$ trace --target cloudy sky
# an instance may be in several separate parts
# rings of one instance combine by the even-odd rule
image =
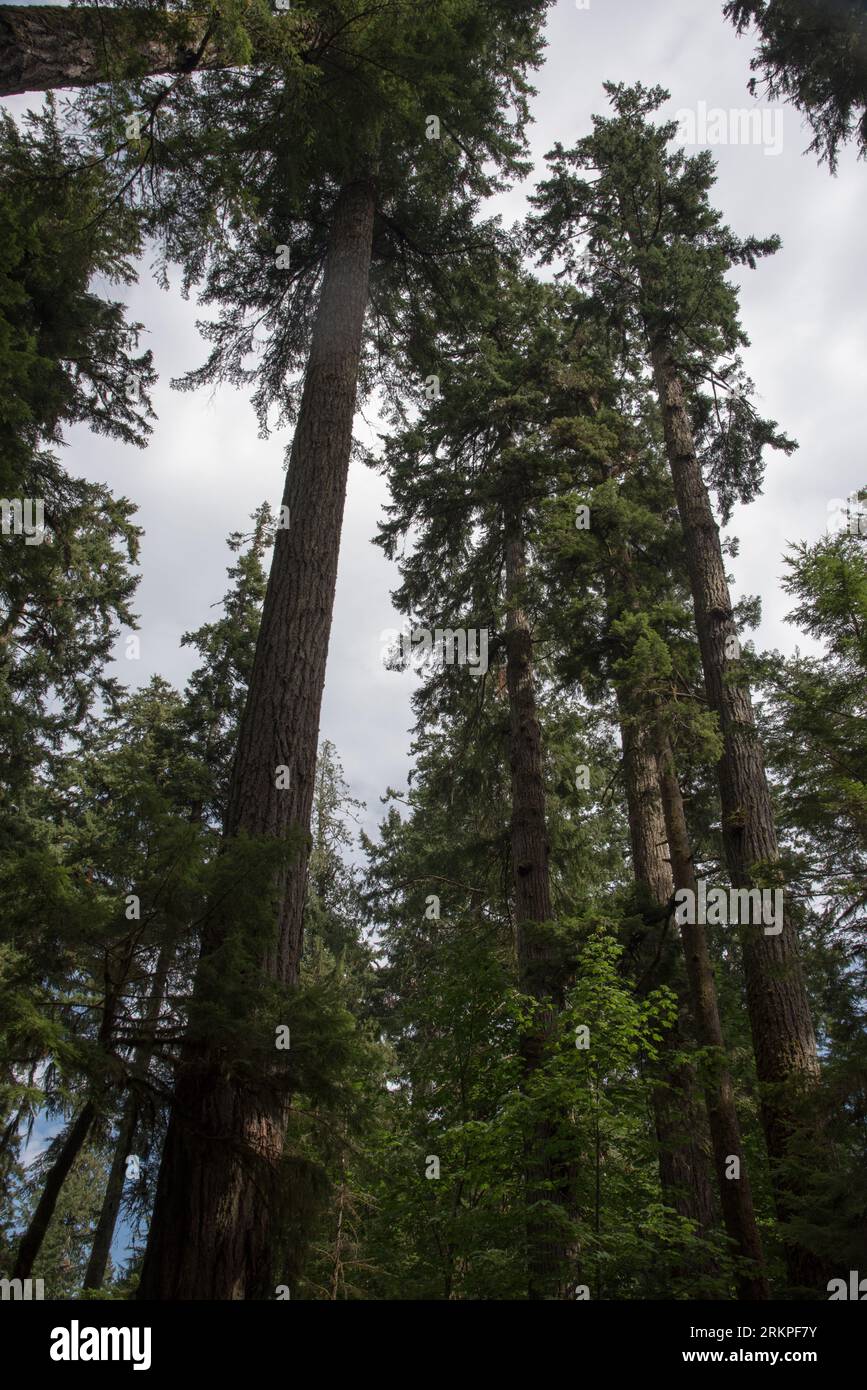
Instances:
[[[863,235],[867,166],[845,150],[835,179],[805,151],[810,136],[795,111],[784,105],[768,116],[769,153],[763,143],[714,145],[720,172],[714,200],[737,234],[781,235],[783,250],[742,279],[742,318],[753,345],[745,360],[763,410],[801,445],[790,459],[770,454],[763,496],[733,517],[731,529],[741,540],[740,556],[732,562],[737,594],[761,593],[765,609],[758,644],[792,649],[798,636],[783,620],[789,602],[779,588],[782,552],[792,539],[815,540],[825,529],[829,501],[866,482],[863,410],[867,328]],[[66,454],[66,467],[133,499],[144,530],[137,609],[140,615],[141,660],[117,662],[121,680],[144,684],[155,672],[182,686],[194,656],[180,645],[180,634],[201,625],[225,589],[226,534],[244,526],[251,510],[266,498],[276,507],[282,491],[285,435],[261,442],[249,401],[229,388],[183,395],[170,390],[169,380],[202,361],[205,351],[195,327],[196,305],[155,287],[146,265],[128,299],[133,317],[145,323],[160,379],[154,400],[159,419],[148,451],[142,452],[74,430]],[[531,141],[539,177],[545,152],[558,140],[570,144],[589,129],[591,113],[605,110],[604,80],[661,84],[672,93],[665,117],[687,110],[747,110],[764,105],[746,92],[753,39],[741,38],[721,19],[722,0],[590,0],[589,7],[561,0],[549,15],[546,63],[537,76]],[[380,662],[380,633],[398,622],[388,597],[399,578],[371,542],[386,494],[382,481],[361,466],[352,466],[321,730],[337,747],[354,794],[368,804],[367,829],[375,828],[383,789],[405,784],[412,676],[385,671]],[[496,205],[508,222],[523,215],[533,176]],[[6,107],[18,114],[40,98],[7,98]],[[359,416],[358,433],[370,439],[370,426]]]

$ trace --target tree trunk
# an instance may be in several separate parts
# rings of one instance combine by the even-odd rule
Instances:
[[[552,919],[548,862],[549,853],[542,768],[541,731],[537,715],[533,671],[532,637],[526,616],[520,605],[526,570],[523,539],[514,532],[506,537],[506,579],[507,605],[506,644],[507,666],[506,673],[510,722],[510,761],[512,776],[512,810],[510,830],[519,962],[531,994],[552,998],[560,1007],[563,1001],[562,980],[554,967],[545,935],[533,932],[532,925]]]
[[[139,1112],[139,1101],[134,1085],[129,1090],[123,1110],[111,1168],[89,1258],[83,1288],[98,1289],[102,1287],[112,1244],[126,1176],[126,1160],[132,1149]],[[159,1020],[169,971],[174,954],[174,947],[166,944],[160,949],[144,1015],[146,1041],[136,1048],[130,1071],[133,1083],[144,1081],[154,1049],[153,1035]]]
[[[59,1195],[66,1178],[85,1143],[96,1113],[96,1106],[89,1100],[82,1108],[67,1133],[59,1153],[48,1174],[42,1194],[20,1244],[12,1278],[29,1278],[54,1212]]]
[[[662,908],[669,903],[672,892],[672,879],[655,757],[645,732],[628,714],[621,691],[616,689],[622,745],[622,758],[634,876],[637,882],[646,886],[654,902]]]
[[[70,1171],[86,1141],[105,1092],[106,1080],[91,1084],[91,1094],[68,1131],[49,1173],[42,1194],[20,1245],[13,1277],[29,1278],[55,1209],[59,1194]],[[126,978],[131,959],[128,949],[120,968],[106,960],[106,989],[98,1037],[99,1044],[106,1054],[111,1051],[111,1038],[122,981]]]
[[[292,826],[301,828],[309,841],[281,887],[282,907],[274,952],[267,966],[280,981],[295,983],[300,960],[302,924],[320,714],[337,573],[372,246],[375,194],[371,179],[347,185],[336,205],[327,265],[313,336],[283,501],[290,513],[290,529],[279,529],[228,795],[225,834],[283,837]],[[290,768],[289,790],[275,788],[275,771],[280,764]]]
[[[718,530],[696,452],[682,385],[669,343],[661,340],[652,345],[651,360],[663,418],[666,445],[682,527],[709,707],[718,714],[725,747],[718,765],[724,850],[732,885],[749,889],[758,867],[778,861],[778,850],[772,806],[748,688],[736,675],[737,663],[725,648],[736,633]],[[793,1157],[793,1140],[800,1127],[799,1108],[820,1077],[809,1002],[798,954],[795,927],[787,910],[779,935],[766,935],[761,925],[740,928],[747,998],[758,1078],[762,1084],[762,1120],[772,1167],[778,1216],[785,1222],[794,1214],[801,1185],[785,1166]],[[791,1243],[786,1250],[791,1284],[815,1289],[823,1271],[812,1254]]]
[[[769,1298],[761,1240],[755,1218],[732,1083],[725,1062],[725,1050],[715,982],[703,925],[680,927],[687,978],[689,1013],[700,1047],[714,1049],[718,1060],[712,1071],[705,1067],[703,1090],[721,1208],[726,1230],[739,1256],[754,1266],[754,1273],[740,1273],[737,1280],[739,1298],[750,1301]],[[643,804],[651,805],[648,829],[632,833],[634,863],[639,866],[661,905],[670,903],[673,889],[696,888],[692,852],[672,747],[659,710],[636,726],[628,717],[622,694],[618,689],[631,830]],[[634,609],[639,607],[628,549],[624,546],[618,558],[620,572]],[[740,1159],[740,1179],[726,1178],[729,1157]],[[631,762],[638,762],[640,770],[629,771]],[[657,1112],[657,1134],[661,1120]],[[629,757],[634,745],[639,750]]]
[[[717,1213],[711,1179],[704,1117],[695,1069],[687,1063],[676,1061],[674,1055],[682,1050],[686,1035],[687,1012],[683,986],[676,977],[665,980],[679,996],[678,1018],[663,1039],[660,1058],[651,1077],[651,1097],[657,1138],[661,1188],[666,1202],[674,1211],[694,1222],[701,1233],[716,1226]],[[668,906],[672,892],[672,879],[655,756],[645,731],[628,715],[618,689],[623,765],[635,882],[645,886],[657,907]]]
[[[713,1230],[718,1225],[718,1210],[710,1177],[710,1165],[706,1139],[707,1125],[695,1068],[688,1062],[676,1060],[674,1055],[683,1049],[686,1037],[686,1011],[680,999],[679,1016],[660,1044],[661,1055],[654,1070],[651,1095],[658,1150],[660,1181],[665,1202],[680,1216],[691,1220],[700,1236]]]
[[[510,835],[515,908],[516,949],[520,989],[535,1001],[533,1025],[521,1035],[520,1046],[525,1084],[530,1086],[556,1036],[558,1016],[564,1004],[564,978],[550,931],[545,928],[553,919],[548,862],[549,851],[542,766],[541,731],[537,715],[533,670],[532,634],[521,604],[526,572],[525,546],[517,520],[509,521],[505,541],[507,622],[506,627],[506,675],[509,704],[509,747],[512,787]],[[553,1203],[570,1213],[571,1199],[568,1168],[553,1152],[557,1142],[557,1116],[541,1116],[527,1140],[525,1149],[528,1258],[528,1297],[532,1299],[564,1298],[569,1279],[568,1253],[562,1232],[546,1207]]]
[[[233,64],[233,56],[207,35],[208,14],[177,13],[159,9],[77,7],[38,5],[0,5],[0,96],[139,78],[157,74],[180,74],[197,69],[222,68]]]
[[[289,985],[297,981],[319,719],[335,587],[370,266],[375,200],[373,181],[366,179],[345,186],[338,199],[283,500],[289,511],[291,528],[278,530],[253,667],[229,789],[225,834],[285,838],[295,826],[306,836],[305,847],[279,877],[279,916],[262,967],[265,974]],[[157,1196],[138,1295],[146,1299],[236,1299],[273,1297],[279,1200],[279,1172],[287,1115],[285,1098],[264,1085],[256,1094],[226,1075],[220,1061],[205,1048],[198,1056],[188,1048],[182,1061],[159,1177]],[[291,769],[288,790],[275,786],[279,766]],[[204,956],[220,944],[218,932],[203,943]]]
[[[126,1160],[131,1151],[138,1117],[138,1102],[133,1092],[127,1096],[123,1110],[112,1162],[86,1271],[83,1287],[87,1289],[101,1289],[104,1280],[123,1192],[126,1175]]]
[[[758,1301],[769,1297],[761,1239],[756,1221],[731,1077],[725,1062],[725,1045],[719,1013],[716,986],[704,926],[684,923],[680,928],[690,993],[691,1009],[701,1046],[715,1052],[717,1061],[706,1077],[704,1088],[718,1184],[726,1229],[739,1256],[753,1266],[754,1274],[742,1273],[738,1279],[739,1298]],[[662,728],[657,729],[659,780],[675,889],[698,890],[681,793],[670,742]],[[727,1176],[732,1156],[740,1160],[738,1177]]]

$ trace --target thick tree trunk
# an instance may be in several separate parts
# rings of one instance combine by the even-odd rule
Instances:
[[[154,1049],[153,1036],[159,1020],[168,976],[174,954],[174,947],[167,944],[160,949],[143,1018],[146,1041],[136,1048],[130,1069],[132,1084],[124,1105],[112,1162],[83,1285],[87,1289],[101,1289],[104,1280],[123,1192],[126,1175],[126,1161],[132,1149],[139,1113],[139,1100],[134,1084],[145,1079]]]
[[[59,1195],[66,1178],[85,1143],[96,1114],[96,1106],[89,1100],[82,1108],[67,1133],[58,1155],[48,1174],[42,1194],[20,1244],[12,1278],[27,1278],[31,1276],[34,1262],[38,1255],[56,1206]]]
[[[676,1062],[674,1055],[683,1049],[686,1035],[685,1009],[681,1008],[680,1015],[661,1043],[661,1056],[654,1071],[652,1083],[652,1100],[661,1186],[665,1202],[679,1215],[693,1222],[699,1234],[706,1234],[718,1225],[718,1211],[711,1182],[705,1116],[695,1069],[689,1062]]]
[[[95,84],[106,81],[138,78],[158,74],[181,74],[195,69],[229,67],[234,58],[207,35],[208,15],[172,12],[161,9],[77,6],[37,5],[0,5],[0,96]]]
[[[666,980],[679,996],[679,1017],[662,1041],[660,1058],[651,1077],[651,1096],[657,1138],[661,1188],[666,1201],[678,1214],[691,1219],[702,1233],[714,1227],[717,1220],[700,1092],[694,1067],[673,1057],[683,1048],[686,1032],[687,1013],[682,984],[675,976]],[[673,886],[655,755],[647,733],[628,716],[618,690],[623,766],[635,882],[644,885],[658,908],[669,905]]]
[[[672,892],[672,879],[655,756],[646,733],[628,714],[619,688],[616,692],[618,702],[622,749],[622,759],[634,876],[637,882],[646,885],[654,902],[662,908],[669,903]]]
[[[283,500],[290,512],[289,530],[279,529],[229,791],[225,833],[284,839],[296,827],[309,839],[319,719],[332,614],[370,266],[375,200],[373,181],[366,179],[345,186],[338,199]],[[157,1195],[139,1293],[145,1299],[238,1299],[273,1297],[274,1240],[279,1220],[280,1165],[286,1122],[286,1098],[264,1086],[256,1093],[227,1076],[219,1061],[205,1049],[197,1056],[188,1048],[182,1063],[159,1176]],[[269,977],[294,984],[300,962],[307,846],[279,876],[279,918],[261,968]],[[277,788],[276,773],[281,765],[290,768],[288,789]],[[220,944],[213,932],[202,947],[205,955]]]
[[[715,1052],[717,1061],[705,1081],[704,1089],[718,1185],[726,1229],[738,1255],[753,1266],[754,1274],[742,1274],[738,1280],[739,1298],[759,1301],[769,1297],[761,1240],[755,1216],[731,1077],[725,1062],[725,1045],[719,1013],[716,986],[704,926],[684,924],[680,927],[689,986],[691,1008],[700,1045]],[[682,798],[671,745],[662,728],[656,734],[660,789],[675,889],[698,891]],[[729,1176],[732,1157],[739,1162],[738,1176]]]
[[[515,911],[516,948],[520,989],[535,1001],[534,1025],[523,1034],[520,1044],[525,1084],[530,1085],[556,1036],[558,1016],[564,1003],[564,978],[547,925],[552,921],[541,731],[537,715],[533,670],[532,634],[522,604],[526,568],[525,545],[516,519],[508,523],[505,541],[507,618],[506,625],[506,677],[509,705],[509,747],[512,781],[511,848]],[[568,1247],[556,1220],[545,1209],[549,1204],[560,1206],[567,1219],[572,1205],[568,1165],[556,1156],[558,1116],[543,1116],[528,1139],[525,1153],[528,1257],[528,1294],[531,1300],[564,1298],[570,1279]]]
[[[225,834],[282,837],[293,827],[302,829],[309,842],[281,885],[282,910],[273,954],[266,964],[275,977],[290,984],[296,980],[299,962],[320,714],[336,582],[371,256],[375,198],[373,183],[367,179],[345,187],[335,209],[330,248],[283,499],[290,512],[290,529],[279,529],[229,789]],[[291,784],[284,791],[275,786],[276,767],[288,766]]]
[[[737,665],[726,646],[736,635],[718,529],[696,452],[682,385],[670,346],[664,341],[652,345],[651,360],[663,418],[666,445],[683,532],[708,701],[719,718],[725,747],[718,766],[724,848],[732,885],[750,888],[758,865],[771,864],[779,858],[774,818],[748,687],[737,676]],[[785,1222],[794,1212],[800,1186],[785,1166],[793,1158],[792,1141],[800,1125],[800,1104],[818,1082],[819,1070],[812,1019],[791,916],[786,910],[781,933],[767,936],[761,924],[740,927],[748,1007],[758,1076],[762,1086],[762,1120],[772,1167],[778,1216]],[[822,1273],[820,1264],[806,1251],[792,1244],[786,1251],[791,1283],[815,1289]]]

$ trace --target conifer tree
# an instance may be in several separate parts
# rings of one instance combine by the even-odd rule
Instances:
[[[96,707],[101,700],[110,709],[119,696],[119,683],[104,671],[121,625],[135,623],[129,604],[137,582],[129,567],[137,557],[138,533],[129,501],[113,498],[106,488],[69,477],[54,452],[65,426],[83,421],[96,431],[141,446],[150,430],[147,388],[153,378],[150,353],[136,354],[140,325],[128,324],[123,306],[93,291],[94,276],[127,284],[134,278],[129,257],[138,248],[136,221],[125,208],[110,209],[97,228],[87,224],[113,187],[104,170],[75,168],[79,146],[61,127],[51,101],[40,115],[27,117],[20,128],[3,113],[0,182],[0,365],[6,402],[0,423],[0,480],[17,498],[4,498],[0,572],[0,738],[4,752],[0,829],[0,878],[4,903],[4,1120],[10,1153],[42,1097],[57,1111],[77,1110],[66,1134],[53,1145],[53,1161],[18,1257],[26,1270],[32,1265],[61,1187],[96,1117],[93,1102],[74,1093],[82,1073],[96,1080],[104,1060],[102,1043],[73,1000],[87,980],[112,976],[94,963],[105,915],[93,903],[93,862],[71,850],[67,836],[68,782],[83,744],[96,728]],[[98,992],[93,1017],[111,1015],[107,993]],[[33,1086],[34,1073],[48,1058],[43,1087]],[[129,399],[131,376],[142,382],[138,398]],[[32,528],[26,510],[38,512]]]
[[[381,538],[388,555],[413,526],[422,530],[414,555],[401,566],[406,579],[398,600],[412,623],[420,613],[431,630],[448,632],[464,623],[494,634],[493,650],[503,653],[511,781],[510,841],[516,954],[520,989],[535,1003],[521,1046],[526,1083],[531,1088],[557,1035],[567,979],[553,906],[548,864],[542,736],[538,717],[534,653],[533,584],[527,571],[536,509],[545,489],[538,425],[544,409],[545,373],[553,383],[557,365],[554,357],[557,329],[544,323],[556,296],[504,266],[478,320],[430,344],[430,354],[450,363],[442,383],[443,394],[406,433],[386,442],[391,488],[395,500]],[[567,1286],[565,1244],[548,1206],[561,1207],[560,1222],[565,1228],[571,1203],[568,1165],[557,1161],[557,1117],[543,1117],[526,1153],[530,1297],[562,1297]]]
[[[118,1088],[126,1083],[126,1060],[139,1044],[153,1045],[152,1027],[141,998],[151,991],[152,960],[167,951],[174,955],[191,922],[202,855],[200,832],[178,813],[173,802],[183,771],[177,697],[157,678],[146,691],[127,698],[91,737],[88,752],[67,759],[38,841],[42,862],[31,852],[29,870],[40,870],[52,885],[34,889],[45,898],[40,929],[30,950],[35,962],[62,942],[58,963],[42,976],[43,1007],[49,1018],[41,1041],[60,1080],[55,1110],[71,1106],[75,1112],[47,1170],[43,1190],[19,1245],[15,1277],[28,1277],[46,1234],[62,1188],[90,1136],[114,1109]],[[31,1022],[29,1033],[14,1018],[8,1041],[13,1052],[41,1039]],[[9,916],[11,928],[18,928],[19,915],[26,921],[33,902],[22,901]],[[8,877],[6,892],[14,889],[15,879]],[[26,859],[17,872],[28,872]]]
[[[682,1059],[691,1035],[705,1053],[700,1069],[709,1122],[718,1192],[727,1230],[742,1261],[737,1283],[743,1298],[767,1297],[762,1255],[731,1079],[728,1074],[715,985],[703,926],[681,926],[682,954],[667,945],[674,889],[694,885],[693,855],[674,763],[674,742],[689,750],[692,758],[716,760],[719,740],[699,709],[696,690],[697,658],[686,609],[686,583],[671,486],[660,458],[659,433],[644,384],[622,369],[612,375],[620,385],[609,406],[617,403],[623,420],[609,450],[573,465],[574,494],[551,507],[541,548],[550,628],[560,650],[555,666],[569,684],[577,680],[591,696],[606,683],[615,689],[633,871],[649,900],[649,950],[639,955],[637,969],[645,982],[661,967],[680,1000],[680,1021],[667,1036],[661,1055]],[[658,1132],[666,1137],[660,1152],[661,1178],[677,1209],[706,1226],[715,1219],[700,1142],[693,1146],[694,1112],[696,1080],[688,1060],[674,1063],[653,1093]],[[554,423],[555,446],[574,450],[574,424],[563,418]],[[736,1157],[741,1175],[736,1184],[725,1176]],[[617,334],[608,349],[618,350]]]
[[[856,951],[862,946],[866,911],[865,858],[867,854],[867,820],[864,813],[867,776],[861,739],[865,710],[867,658],[865,607],[867,603],[867,547],[855,528],[824,538],[812,546],[800,541],[786,553],[783,589],[798,601],[787,620],[825,647],[821,658],[798,654],[787,660],[779,653],[768,654],[759,666],[765,697],[763,725],[769,757],[781,788],[781,815],[809,858],[808,871],[827,903],[830,917],[850,932]],[[856,528],[861,518],[853,507]]]
[[[66,427],[83,422],[94,431],[142,448],[151,430],[148,389],[154,378],[150,352],[137,353],[141,325],[127,322],[124,306],[95,292],[95,277],[127,285],[135,278],[130,259],[139,247],[137,224],[129,210],[115,204],[95,220],[103,202],[118,191],[104,170],[77,167],[79,144],[63,130],[52,101],[40,115],[25,117],[20,128],[3,112],[0,132],[0,375],[5,403],[0,415],[0,488],[3,492],[3,534],[0,538],[0,719],[7,807],[14,787],[24,787],[33,769],[54,756],[64,737],[85,736],[92,707],[99,697],[111,704],[118,683],[104,671],[120,626],[136,624],[129,605],[136,583],[128,567],[137,559],[139,530],[132,522],[134,507],[102,486],[69,476],[56,453]]]
[[[128,322],[123,304],[105,298],[92,285],[97,275],[110,283],[129,285],[136,279],[132,262],[142,245],[136,216],[117,198],[118,188],[109,170],[86,162],[80,141],[64,125],[51,98],[40,114],[27,113],[18,127],[7,111],[0,114],[0,373],[5,402],[0,422],[0,485],[4,494],[33,495],[45,499],[47,526],[51,526],[61,502],[51,488],[58,467],[49,448],[61,440],[63,426],[85,422],[93,431],[142,447],[151,431],[149,389],[155,377],[151,351],[137,352],[142,325]]]
[[[794,446],[754,412],[736,353],[747,341],[737,315],[736,291],[724,277],[732,264],[754,265],[758,257],[776,250],[777,240],[737,239],[707,202],[714,176],[712,158],[705,152],[691,159],[665,148],[676,132],[673,123],[655,128],[648,119],[666,97],[662,90],[606,84],[616,115],[594,119],[594,132],[568,152],[558,145],[551,155],[552,177],[539,187],[535,235],[546,256],[561,251],[580,280],[589,280],[615,322],[638,344],[652,370],[681,524],[709,706],[719,717],[724,750],[718,764],[725,854],[732,882],[737,888],[779,882],[781,872],[772,806],[749,691],[739,660],[739,644],[717,525],[704,473],[716,488],[726,520],[734,497],[748,502],[760,486],[763,448],[768,445],[790,450]],[[804,1132],[800,1109],[819,1081],[816,1041],[790,909],[779,934],[769,936],[756,924],[740,927],[754,1051],[763,1093],[763,1120],[781,1221],[789,1220],[798,1204],[799,1182],[791,1164]],[[791,1285],[815,1290],[822,1272],[810,1253],[793,1243],[788,1252]],[[581,174],[591,168],[599,172],[591,181]]]
[[[195,646],[204,663],[194,670],[187,685],[179,721],[186,753],[183,780],[178,787],[178,809],[194,825],[202,823],[219,831],[222,825],[226,788],[238,723],[248,682],[265,585],[262,561],[265,550],[273,540],[273,520],[267,503],[254,512],[251,534],[233,533],[227,541],[232,552],[242,552],[227,572],[233,584],[223,599],[223,616],[182,638],[182,644]],[[148,1092],[148,1075],[165,1006],[166,991],[177,953],[177,941],[170,937],[159,946],[141,1022],[143,1036],[132,1052],[111,1164],[84,1280],[84,1288],[100,1289],[104,1279],[126,1179],[127,1164]]]
[[[538,629],[539,585],[528,573],[527,559],[545,504],[588,475],[629,430],[614,408],[614,377],[605,377],[603,353],[589,351],[590,337],[580,301],[502,271],[479,325],[460,324],[460,362],[451,362],[441,399],[426,407],[419,422],[385,445],[394,502],[381,539],[390,555],[410,530],[418,534],[414,554],[401,562],[405,582],[397,598],[412,623],[420,611],[427,625],[453,627],[461,607],[494,624],[506,657],[505,677],[512,720],[512,756],[520,763],[540,742],[529,737],[525,724],[538,725],[532,667],[535,650],[547,648],[553,616],[545,612],[545,638]],[[556,931],[540,929],[552,916],[544,820],[528,822],[543,829],[538,854],[525,836],[526,817],[545,807],[540,757],[535,763],[541,800],[527,800],[519,783],[513,793],[512,863],[515,876],[519,964],[523,989],[541,1002],[551,1021],[536,1039],[526,1039],[536,1070],[554,1036],[568,976]],[[713,1223],[713,1205],[706,1162],[678,1111],[688,1100],[689,1067],[673,1067],[666,1085],[654,1087],[664,1184],[671,1189],[675,1171],[687,1180],[671,1198],[676,1207],[697,1197],[695,1213],[703,1227]],[[627,780],[637,871],[658,907],[667,908],[672,892],[653,746],[646,739],[643,760],[639,763],[629,722],[626,741],[632,749]],[[553,1167],[545,1181],[568,1214],[568,1182],[557,1189]],[[527,649],[516,667],[509,649],[515,633],[523,634]],[[529,596],[533,620],[512,596],[519,588]],[[556,1125],[542,1139],[542,1148],[556,1149]],[[542,884],[544,913],[531,893],[535,882]],[[439,341],[434,349],[444,361],[453,356]],[[655,825],[646,821],[652,800],[658,810]],[[641,766],[646,774],[640,789],[634,775]],[[678,1155],[673,1136],[683,1134]],[[499,572],[502,588],[491,582]]]
[[[209,363],[188,381],[257,379],[255,399],[263,420],[274,403],[284,419],[294,411],[286,376],[309,348],[254,666],[229,787],[225,829],[228,841],[254,837],[283,857],[276,878],[276,929],[251,967],[288,986],[298,979],[317,733],[368,298],[374,296],[375,343],[393,328],[404,342],[414,322],[413,299],[447,255],[463,257],[478,240],[471,223],[476,198],[496,187],[499,174],[482,171],[483,158],[506,173],[518,167],[526,102],[525,67],[538,57],[539,6],[490,5],[484,20],[462,0],[444,0],[427,11],[394,2],[371,14],[348,50],[348,72],[305,111],[304,161],[299,165],[297,133],[287,120],[298,95],[253,78],[203,78],[223,121],[217,157],[200,170],[198,203],[183,179],[175,177],[176,215],[165,215],[168,253],[185,262],[192,282],[206,273],[204,298],[221,304]],[[143,1297],[270,1297],[269,1221],[276,1204],[285,1101],[253,1097],[210,1059],[203,1037],[182,1066],[141,1284]],[[216,207],[231,213],[236,233],[207,241],[189,236],[198,217],[212,234]],[[261,164],[259,214],[238,182],[237,169],[250,179],[251,164]],[[257,370],[245,366],[259,323],[270,333]],[[206,958],[227,944],[224,928],[211,919],[203,950]],[[214,144],[206,98],[199,139]],[[514,97],[517,124],[513,126],[504,107]]]

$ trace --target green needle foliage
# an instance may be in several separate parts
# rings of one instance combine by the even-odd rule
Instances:
[[[861,0],[727,0],[723,12],[741,35],[755,26],[759,44],[749,66],[758,76],[751,79],[748,87],[754,97],[763,86],[769,98],[786,97],[807,119],[814,136],[809,148],[835,172],[841,145],[854,138],[861,158],[867,154],[867,13]]]

